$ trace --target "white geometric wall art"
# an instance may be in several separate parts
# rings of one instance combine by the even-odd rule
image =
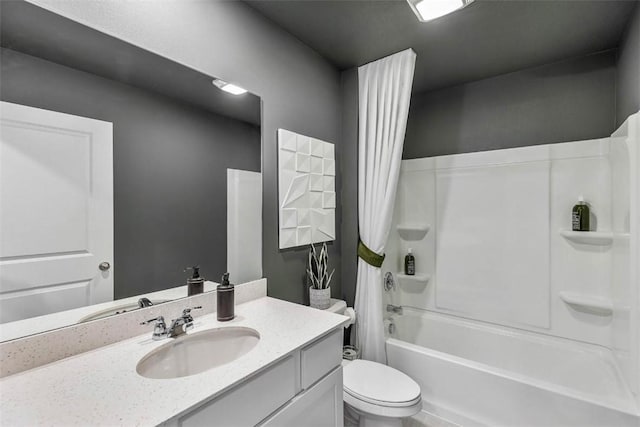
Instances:
[[[335,210],[336,206],[335,183],[335,150],[333,144],[283,129],[278,129],[278,177],[279,199],[279,248],[281,249],[335,240]]]

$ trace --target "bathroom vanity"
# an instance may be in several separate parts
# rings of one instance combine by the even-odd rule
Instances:
[[[1,423],[8,425],[144,425],[189,426],[211,425],[234,426],[323,425],[341,426],[343,422],[341,357],[343,326],[348,321],[346,317],[267,297],[262,297],[236,306],[236,319],[228,322],[218,322],[214,313],[195,318],[193,330],[177,339],[151,340],[151,332],[104,347],[0,379],[2,402]],[[260,338],[252,349],[227,363],[193,375],[163,379],[147,378],[136,372],[141,360],[159,348],[206,332],[214,335],[221,327],[255,331]],[[202,358],[215,358],[220,355],[203,352]],[[228,351],[221,342],[220,352]],[[186,356],[183,363],[190,363]]]

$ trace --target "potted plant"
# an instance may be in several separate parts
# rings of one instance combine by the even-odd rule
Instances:
[[[311,285],[309,288],[310,302],[310,306],[319,309],[327,309],[330,305],[330,283],[335,269],[329,273],[328,270],[328,252],[326,243],[323,244],[319,255],[312,244],[309,252],[307,274]]]

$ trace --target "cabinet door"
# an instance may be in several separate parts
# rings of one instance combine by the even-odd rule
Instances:
[[[268,427],[287,427],[294,426],[317,427],[343,427],[343,388],[342,367],[338,367],[314,386],[296,397],[281,410],[265,421],[261,426]]]
[[[301,386],[305,390],[335,368],[341,365],[342,359],[343,328],[339,328],[309,345],[301,350]]]

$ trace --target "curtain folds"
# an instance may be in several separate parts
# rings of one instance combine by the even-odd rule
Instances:
[[[404,142],[416,56],[413,50],[409,49],[365,65],[358,68],[359,90],[359,112],[358,207],[360,239],[365,246],[377,254],[383,255],[391,224]],[[355,343],[360,348],[363,359],[386,363],[383,323],[382,290],[382,276],[380,268],[369,264],[359,257],[357,278],[355,308],[357,315]]]

